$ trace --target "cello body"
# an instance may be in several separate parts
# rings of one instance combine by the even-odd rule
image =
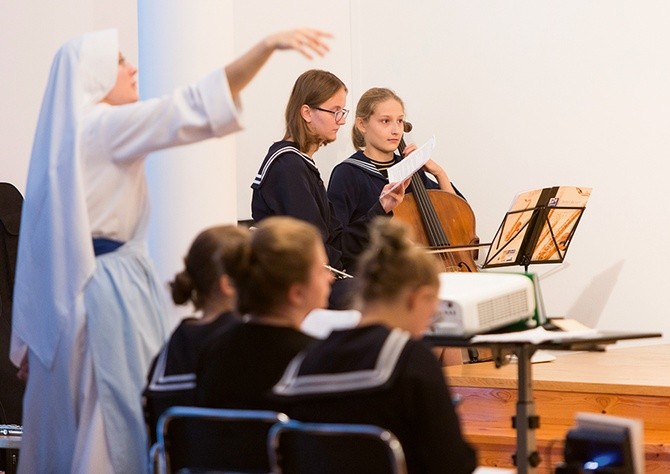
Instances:
[[[427,189],[419,173],[412,174],[412,194],[406,194],[403,200],[394,210],[394,219],[398,219],[410,225],[413,230],[416,243],[438,251],[437,255],[442,267],[442,271],[449,272],[472,272],[477,271],[475,259],[478,255],[478,250],[468,250],[448,251],[448,247],[455,246],[474,245],[479,243],[479,239],[476,234],[475,216],[469,204],[461,197],[444,190]],[[401,157],[406,146],[404,138],[401,138],[398,148]],[[409,122],[405,122],[405,132],[412,131],[412,126]]]
[[[413,230],[415,242],[430,249],[444,249],[451,246],[474,245],[479,244],[479,239],[476,233],[476,223],[474,213],[468,203],[462,198],[449,192],[441,190],[426,190],[420,179],[412,179],[413,193],[406,194],[402,202],[394,210],[394,219],[398,219],[408,224]],[[459,251],[446,251],[442,253],[437,253],[444,271],[477,271],[476,262],[477,250],[463,250]],[[423,189],[417,190],[417,180]]]

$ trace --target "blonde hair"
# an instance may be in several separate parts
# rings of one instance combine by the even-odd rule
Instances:
[[[320,145],[329,143],[311,132],[301,113],[301,106],[318,107],[342,89],[347,90],[345,84],[336,76],[328,71],[313,69],[307,71],[299,76],[294,85],[285,112],[286,129],[284,139],[291,139],[297,144],[300,151],[306,153],[312,145]]]
[[[237,271],[249,240],[249,231],[245,228],[229,225],[211,227],[204,230],[195,238],[184,260],[185,268],[174,276],[174,280],[170,283],[172,299],[177,304],[185,304],[191,300],[197,310],[203,308],[206,301],[218,287],[219,278],[224,274]]]
[[[437,262],[435,258],[409,240],[409,226],[386,217],[378,217],[372,221],[370,231],[371,238],[369,246],[361,255],[357,266],[358,288],[357,296],[359,304],[384,299],[392,299],[407,288],[413,289],[423,286],[439,286]]]
[[[371,88],[364,93],[359,100],[356,109],[355,118],[365,121],[369,119],[374,114],[376,106],[380,103],[390,99],[396,100],[404,108],[404,104],[401,98],[393,91],[387,88]],[[352,141],[355,148],[359,150],[363,149],[366,145],[364,135],[357,129],[355,121],[352,130]]]
[[[323,240],[317,228],[311,224],[288,216],[274,216],[262,220],[252,234],[244,262],[232,276],[238,291],[238,308],[241,313],[268,314],[285,302],[288,290],[294,283],[304,283],[309,281],[311,268],[316,258],[315,246]]]

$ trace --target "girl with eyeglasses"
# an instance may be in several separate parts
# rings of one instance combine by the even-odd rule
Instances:
[[[319,148],[334,141],[341,126],[345,124],[348,111],[345,107],[348,90],[343,82],[331,72],[320,70],[309,70],[302,74],[295,83],[285,111],[286,130],[283,139],[271,145],[252,184],[253,192],[251,205],[253,218],[256,222],[273,215],[288,215],[310,222],[318,228],[323,236],[330,266],[338,270],[346,270],[345,262],[349,261],[350,248],[362,239],[366,239],[368,223],[373,217],[391,212],[402,200],[407,182],[387,193],[380,191],[360,220],[349,222],[345,229],[334,212],[314,157]],[[350,282],[346,279],[335,281],[330,300],[330,307],[337,310],[347,307]],[[389,184],[384,190],[392,189]]]

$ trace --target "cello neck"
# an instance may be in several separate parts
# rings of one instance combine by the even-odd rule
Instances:
[[[432,247],[449,246],[450,244],[442,226],[438,215],[429,197],[428,192],[419,172],[415,172],[412,176],[411,180],[413,192],[417,206],[418,212],[424,225],[427,239]],[[406,146],[403,136],[399,141],[398,149],[401,159],[403,159],[403,152]]]

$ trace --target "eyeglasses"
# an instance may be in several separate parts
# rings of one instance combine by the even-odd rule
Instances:
[[[339,110],[335,111],[330,110],[319,107],[311,107],[314,109],[325,112],[333,114],[336,122],[339,122],[346,118],[349,112],[349,110],[344,108]]]

